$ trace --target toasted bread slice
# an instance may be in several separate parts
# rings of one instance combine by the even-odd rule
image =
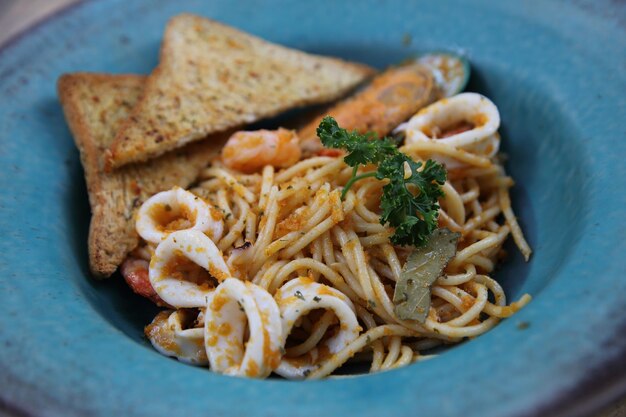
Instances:
[[[107,163],[109,170],[131,162],[143,161],[213,133],[275,115],[294,107],[330,101],[342,96],[374,72],[365,65],[351,63],[338,59],[313,55],[274,44],[214,21],[184,13],[171,19],[165,31],[159,65],[148,78],[141,98],[115,138]]]
[[[144,200],[155,193],[175,186],[188,187],[213,155],[217,154],[226,138],[216,137],[198,142],[180,150],[142,164],[133,164],[109,174],[103,172],[104,155],[121,124],[137,101],[144,85],[145,77],[133,75],[115,75],[75,73],[63,75],[58,82],[58,92],[67,120],[80,154],[85,173],[92,214],[88,242],[90,267],[94,275],[100,278],[110,276],[139,241],[134,224],[134,213]]]

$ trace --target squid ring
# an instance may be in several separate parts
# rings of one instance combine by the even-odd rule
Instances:
[[[477,93],[463,93],[452,97],[440,100],[419,111],[416,115],[411,118],[404,128],[407,135],[407,143],[413,143],[419,141],[436,140],[441,143],[449,144],[458,147],[465,147],[485,140],[495,134],[500,124],[500,116],[497,108],[491,100]],[[440,128],[454,125],[460,122],[469,122],[475,126],[471,129],[442,138],[436,138],[432,132],[434,127]]]
[[[500,124],[500,116],[497,107],[488,98],[476,93],[463,93],[452,97],[443,99],[428,106],[421,110],[407,122],[399,126],[395,131],[404,131],[407,144],[432,141],[462,149],[469,152],[491,158],[498,152],[500,144],[500,136],[497,131]],[[462,166],[465,164],[451,157],[434,153],[428,153],[422,156],[432,158],[445,164],[448,169]],[[444,129],[469,123],[474,127],[468,129],[462,128],[457,132],[440,138],[438,133],[446,130]]]
[[[279,365],[282,336],[282,329],[279,309],[271,295],[259,286],[233,278],[228,278],[220,284],[208,299],[205,320],[204,336],[206,353],[211,367],[214,371],[230,375],[263,378],[268,376]],[[245,329],[249,329],[248,341],[244,343]]]
[[[168,310],[161,312],[155,317],[150,325],[146,326],[145,333],[155,349],[162,354],[166,356],[176,357],[179,361],[194,365],[207,365],[208,361],[204,345],[204,332],[203,328],[195,328],[183,329],[183,324],[185,311],[181,310],[172,311]]]
[[[176,308],[191,307],[204,307],[206,303],[206,297],[214,290],[205,284],[199,284],[185,279],[180,272],[176,271],[176,266],[182,261],[189,260],[203,268],[212,276],[220,282],[231,276],[229,269],[224,260],[220,251],[209,237],[200,231],[194,230],[181,230],[169,234],[166,239],[159,243],[151,260],[149,268],[149,276],[150,282],[155,291],[163,301]]]
[[[223,223],[221,219],[215,219],[211,214],[211,208],[203,199],[177,186],[170,190],[157,193],[144,202],[138,212],[136,224],[137,233],[145,240],[154,243],[158,243],[165,239],[170,233],[176,230],[197,230],[208,233],[215,242],[221,238],[223,231]],[[176,227],[176,221],[185,218],[191,222],[192,226],[186,229],[180,229]]]
[[[339,331],[333,336],[321,343],[331,355],[337,353],[358,337],[361,329],[358,323],[353,304],[343,293],[329,286],[317,283],[307,278],[297,278],[288,282],[279,289],[275,296],[282,316],[283,336],[283,345],[285,344],[288,336],[297,320],[311,311],[317,309],[332,309],[340,323]],[[275,372],[284,377],[292,379],[300,379],[305,377],[313,370],[317,368],[317,364],[304,364],[296,358],[283,357]],[[318,361],[317,349],[313,349],[310,353],[313,360]]]

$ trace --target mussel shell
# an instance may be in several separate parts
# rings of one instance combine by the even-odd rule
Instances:
[[[469,80],[471,70],[469,62],[464,56],[449,52],[429,52],[418,56],[411,60],[431,69],[436,82],[442,93],[442,97],[449,97],[458,94],[464,90]]]

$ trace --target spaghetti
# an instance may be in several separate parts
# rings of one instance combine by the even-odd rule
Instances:
[[[414,120],[405,124],[406,144],[399,150],[417,161],[433,158],[444,161],[449,168],[439,212],[439,226],[461,234],[456,254],[432,287],[430,310],[424,323],[399,319],[394,312],[393,292],[411,248],[392,245],[389,239],[394,230],[380,223],[379,205],[384,182],[370,177],[354,183],[342,201],[341,192],[353,173],[340,156],[313,156],[280,170],[266,164],[259,173],[247,173],[227,167],[224,160],[215,160],[203,172],[195,189],[170,191],[145,203],[138,220],[138,233],[148,231],[144,244],[133,254],[150,262],[150,282],[160,298],[173,309],[159,314],[145,332],[153,344],[161,353],[232,375],[267,377],[272,371],[292,379],[327,377],[348,361],[368,362],[371,372],[391,369],[430,357],[422,353],[442,344],[452,344],[484,333],[531,301],[528,294],[509,304],[500,284],[490,276],[504,255],[502,245],[510,234],[527,261],[531,253],[510,206],[509,189],[513,186],[493,148],[501,140],[487,119],[486,137],[473,136],[466,130],[460,133],[473,138],[466,144],[453,140],[440,141],[434,129],[414,140],[411,131]],[[157,219],[160,209],[154,203],[175,209],[186,221],[176,220],[175,231],[169,230]],[[454,140],[454,135],[441,128],[440,134]],[[454,119],[441,124],[453,125]],[[162,241],[153,239],[165,234]]]

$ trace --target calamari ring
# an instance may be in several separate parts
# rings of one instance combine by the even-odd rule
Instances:
[[[149,276],[150,282],[155,291],[163,301],[176,308],[193,307],[204,307],[206,303],[206,297],[214,290],[205,284],[200,284],[186,280],[175,268],[182,260],[189,260],[206,270],[209,274],[220,282],[231,276],[229,269],[224,260],[220,251],[209,237],[197,230],[183,230],[170,233],[166,239],[159,243],[151,260],[149,268]]]
[[[175,311],[169,310],[159,312],[152,322],[145,329],[145,334],[157,351],[164,355],[177,358],[179,361],[194,365],[208,365],[208,360],[204,346],[204,332],[203,328],[195,328],[183,329],[184,315],[190,313],[187,311],[179,310]]]
[[[416,143],[422,141],[432,141],[453,146],[474,153],[489,157],[495,155],[499,149],[500,137],[497,131],[500,125],[500,117],[498,109],[492,101],[478,93],[463,93],[452,97],[440,100],[421,110],[406,123],[397,129],[405,131],[407,144]],[[443,137],[437,137],[436,131],[442,131],[447,127],[458,125],[460,123],[469,123],[474,127]],[[452,164],[450,158],[436,158],[450,167],[460,165],[457,160]]]
[[[335,335],[324,341],[322,345],[331,354],[337,353],[358,337],[361,329],[358,323],[353,304],[343,293],[329,286],[317,283],[307,278],[297,278],[288,282],[279,289],[275,296],[282,317],[283,337],[282,346],[286,343],[287,338],[297,320],[315,309],[332,309],[341,324],[339,330]],[[317,363],[311,364],[306,364],[296,358],[288,358],[283,356],[280,365],[274,372],[286,378],[295,379],[305,378],[310,372],[318,367]],[[318,361],[317,352],[310,351],[313,360]]]
[[[267,291],[251,283],[232,278],[228,278],[220,284],[208,299],[205,317],[204,337],[206,353],[212,370],[229,375],[262,378],[266,377],[279,365],[282,336],[280,313],[275,301]],[[249,329],[249,340],[244,343],[244,332]]]
[[[214,218],[210,207],[203,199],[177,186],[170,190],[157,193],[144,202],[138,211],[136,225],[137,232],[144,240],[154,243],[159,243],[175,230],[198,230],[202,232],[208,232],[209,236],[216,241],[221,238],[224,226],[220,218]],[[183,229],[172,227],[179,218],[185,218],[192,223],[191,227]]]

